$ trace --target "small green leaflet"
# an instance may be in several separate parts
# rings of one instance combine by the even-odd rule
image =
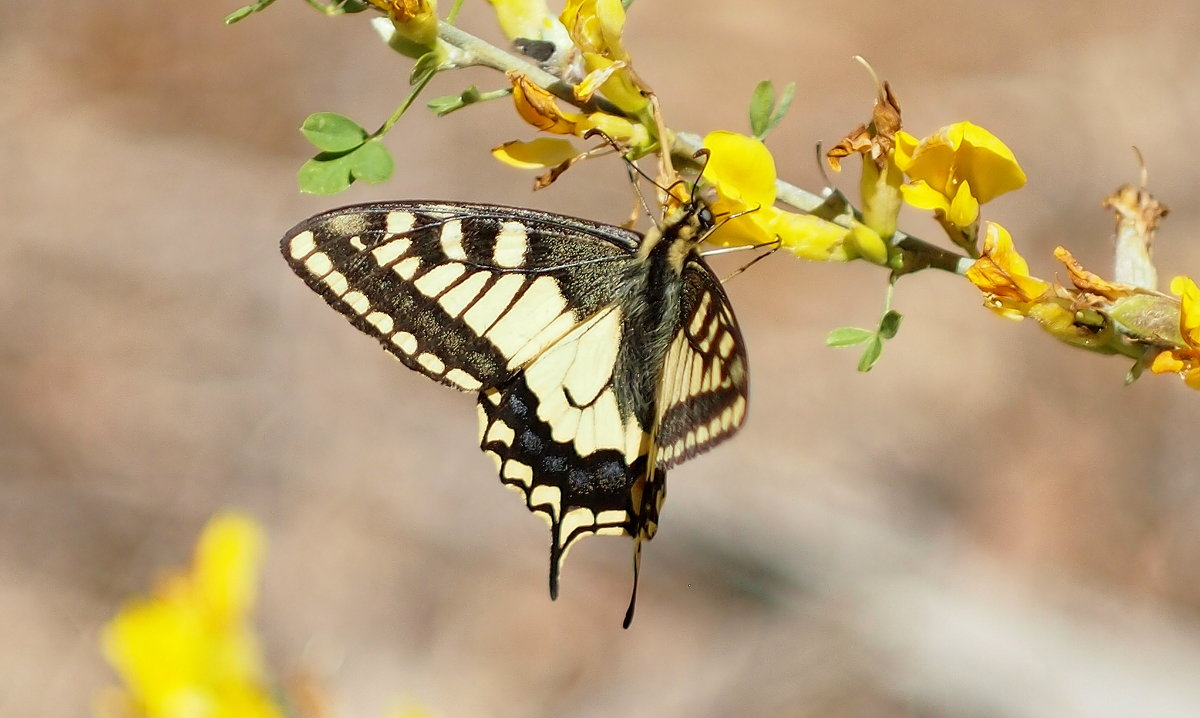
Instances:
[[[427,107],[437,115],[442,116],[472,104],[478,103],[511,95],[512,91],[510,88],[486,92],[481,92],[476,86],[472,85],[458,95],[451,95],[434,98],[427,103]]]
[[[897,334],[902,318],[900,313],[889,309],[882,317],[878,329],[872,330],[853,327],[843,327],[832,330],[826,337],[826,345],[832,347],[843,347],[866,344],[857,369],[862,372],[870,371],[881,356],[884,341],[892,338]]]
[[[795,89],[795,82],[789,83],[784,89],[781,97],[777,101],[774,85],[770,80],[765,80],[758,83],[752,95],[749,111],[750,127],[755,138],[762,140],[781,121],[787,112],[794,97]]]
[[[338,113],[322,112],[308,116],[301,127],[301,132],[320,152],[301,167],[296,177],[301,191],[309,194],[329,195],[341,192],[357,179],[374,184],[382,182],[390,177],[394,168],[394,162],[388,150],[355,121]]]
[[[394,168],[394,162],[388,150],[377,140],[372,139],[349,151],[339,153],[323,152],[305,162],[297,173],[298,186],[302,192],[323,195],[331,195],[346,190],[354,180],[362,180],[371,184],[381,183],[390,177]]]
[[[322,112],[313,114],[306,118],[300,129],[301,133],[316,147],[323,152],[336,153],[347,152],[363,144],[368,138],[368,132],[354,121],[346,116],[330,112]]]

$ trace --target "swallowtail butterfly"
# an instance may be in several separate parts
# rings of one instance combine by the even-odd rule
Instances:
[[[699,200],[680,205],[647,233],[534,210],[463,202],[401,201],[348,206],[319,214],[295,226],[282,240],[282,252],[293,270],[331,305],[408,367],[456,390],[478,393],[481,449],[495,460],[502,482],[520,492],[528,508],[547,519],[551,532],[549,592],[556,598],[559,572],[569,547],[582,537],[594,534],[629,534],[634,540],[634,588],[624,625],[632,620],[641,543],[656,533],[668,469],[729,438],[743,423],[747,406],[747,358],[737,322],[722,285],[696,249],[713,224],[711,211]]]

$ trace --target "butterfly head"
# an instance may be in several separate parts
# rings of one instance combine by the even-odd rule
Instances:
[[[662,222],[647,233],[640,248],[640,254],[643,258],[648,256],[657,248],[668,253],[672,264],[681,270],[686,256],[709,235],[716,223],[714,214],[706,201],[697,194],[688,194],[686,200],[678,197],[686,191],[681,182],[675,187],[670,188]]]

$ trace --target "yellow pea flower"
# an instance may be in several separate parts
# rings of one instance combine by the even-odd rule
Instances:
[[[605,97],[626,112],[637,116],[646,109],[648,102],[645,88],[633,73],[630,65],[631,59],[621,40],[626,14],[620,0],[569,0],[559,18],[579,51],[586,71],[594,79],[583,84],[599,85]]]
[[[895,159],[897,166],[913,181],[901,188],[905,201],[916,207],[938,211],[954,226],[964,228],[974,225],[979,216],[979,206],[1000,195],[1022,187],[1027,179],[1009,148],[989,131],[970,122],[960,122],[942,128],[933,134],[920,140],[904,131],[897,132]]]
[[[578,156],[579,150],[568,140],[553,138],[539,138],[528,142],[518,141],[506,142],[492,149],[493,156],[502,162],[518,169],[549,169]]]
[[[553,94],[529,81],[527,77],[517,72],[509,72],[508,76],[513,86],[512,96],[517,113],[529,124],[540,130],[554,134],[583,136],[593,130],[603,131],[608,137],[636,152],[648,149],[651,144],[650,136],[645,126],[621,117],[599,112],[585,114],[564,111]],[[561,166],[565,162],[584,156],[568,140],[540,138],[529,142],[513,141],[505,143],[493,149],[493,156],[508,165],[522,169],[537,169]]]
[[[1187,385],[1194,389],[1200,389],[1200,288],[1191,278],[1184,276],[1176,276],[1171,283],[1171,291],[1180,297],[1181,301],[1179,327],[1184,346],[1159,353],[1152,362],[1151,369],[1153,373],[1178,373]]]
[[[426,52],[435,48],[439,42],[436,0],[369,0],[373,5],[388,14],[396,33],[390,43],[396,49],[411,57],[419,57]]]
[[[524,38],[537,40],[548,39],[552,25],[562,26],[552,15],[545,0],[488,0],[494,9],[503,32],[508,39]]]
[[[862,204],[862,230],[872,231],[883,240],[891,238],[895,232],[901,204],[901,187],[903,178],[895,159],[895,136],[901,126],[901,111],[898,101],[887,82],[879,83],[870,123],[856,127],[825,154],[832,170],[840,171],[840,160],[854,154],[862,155],[863,167],[859,187]]]
[[[724,245],[759,244],[779,240],[783,248],[802,258],[819,261],[846,261],[862,256],[881,264],[886,263],[887,249],[874,233],[858,233],[812,215],[788,212],[775,207],[776,191],[775,187],[776,171],[773,158],[761,140],[732,132],[719,131],[707,134],[702,143],[710,153],[702,178],[714,187],[717,197],[711,204],[720,224],[708,241]],[[860,243],[860,238],[867,238],[867,244]]]
[[[966,278],[984,293],[986,306],[1005,318],[1019,320],[1028,314],[1033,304],[1051,292],[1051,284],[1030,276],[1028,264],[1015,248],[1010,233],[1001,225],[988,221],[986,225],[986,232],[982,256],[966,271]]]
[[[264,678],[261,653],[249,621],[263,549],[261,529],[247,516],[227,514],[212,518],[199,539],[192,570],[166,578],[151,597],[135,599],[127,603],[103,629],[101,638],[104,655],[124,682],[126,688],[109,696],[125,713],[156,718],[176,718],[180,716],[205,716],[213,718],[282,718],[283,712],[274,704]]]

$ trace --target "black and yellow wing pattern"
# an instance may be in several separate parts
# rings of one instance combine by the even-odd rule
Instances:
[[[551,528],[550,591],[556,597],[560,570],[568,549],[579,538],[593,534],[629,534],[635,541],[635,592],[641,541],[654,536],[665,491],[666,470],[730,437],[743,424],[747,403],[747,360],[737,322],[722,286],[695,248],[713,220],[703,204],[685,204],[645,236],[623,228],[527,209],[460,202],[404,201],[350,206],[315,215],[286,233],[281,248],[291,267],[314,291],[408,367],[453,388],[478,394],[481,448],[495,459],[502,482],[520,492],[528,508],[546,518]]]

